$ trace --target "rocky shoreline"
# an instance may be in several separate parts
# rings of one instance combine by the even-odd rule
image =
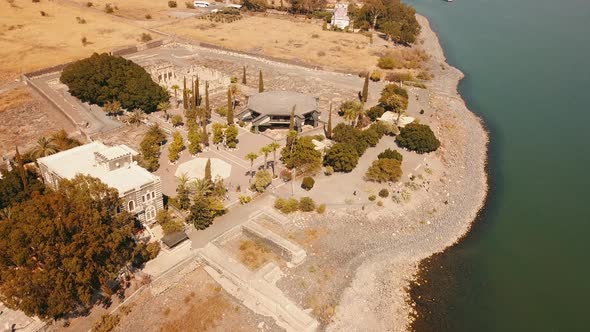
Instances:
[[[444,166],[443,174],[433,180],[427,191],[415,199],[417,204],[402,211],[387,209],[375,213],[375,233],[391,232],[390,239],[377,237],[382,243],[362,255],[365,259],[348,267],[354,268],[352,280],[342,292],[332,322],[326,329],[333,331],[343,330],[352,331],[380,330],[397,331],[408,330],[416,313],[408,291],[412,280],[417,276],[419,263],[434,254],[442,251],[456,243],[468,232],[485,202],[488,188],[486,171],[488,134],[480,118],[469,110],[457,90],[459,82],[464,76],[461,71],[448,65],[438,38],[425,17],[417,15],[422,30],[420,38],[421,46],[430,56],[429,65],[435,77],[428,85],[431,106],[438,111],[429,122],[444,145],[435,153]],[[400,231],[390,226],[394,214],[411,224]],[[333,218],[347,218],[344,214]]]

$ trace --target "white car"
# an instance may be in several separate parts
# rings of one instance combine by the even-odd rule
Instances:
[[[210,6],[210,3],[206,1],[194,1],[194,7],[206,8]]]

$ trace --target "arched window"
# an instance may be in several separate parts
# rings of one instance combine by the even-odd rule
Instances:
[[[131,212],[135,209],[135,205],[133,200],[130,200],[128,203],[128,208],[129,212]]]
[[[156,215],[156,212],[155,207],[150,205],[146,210],[146,220],[149,220],[147,221],[154,219]]]

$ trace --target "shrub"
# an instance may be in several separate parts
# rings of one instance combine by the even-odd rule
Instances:
[[[334,170],[332,166],[326,166],[324,169],[324,174],[328,176],[332,175],[334,172]]]
[[[80,24],[85,24],[87,23],[85,19],[80,17],[76,17],[77,23]]]
[[[380,199],[377,203],[377,206],[382,207],[383,205],[383,203]]]
[[[325,213],[326,209],[326,204],[323,203],[319,205],[316,210],[317,213],[321,214]]]
[[[369,201],[375,201],[376,199],[376,195],[373,194],[368,197]]]
[[[151,41],[152,39],[152,38],[151,34],[147,33],[142,33],[140,37],[140,40],[145,43]]]
[[[315,180],[311,177],[307,176],[305,177],[304,177],[302,181],[301,188],[305,189],[307,191],[311,190],[313,187],[315,183]]]
[[[389,56],[383,56],[385,57],[381,57],[378,61],[378,67],[382,69],[390,69],[399,68],[401,65],[397,60]]]
[[[238,124],[239,126],[243,128],[246,124],[244,121],[240,120]]]
[[[389,196],[389,192],[388,189],[384,188],[380,190],[378,194],[380,197],[385,198]]]
[[[378,159],[392,159],[400,161],[400,162],[403,161],[403,157],[397,150],[393,150],[389,148],[387,148],[387,149],[378,155]]]
[[[412,151],[415,151],[420,154],[435,151],[440,147],[440,141],[435,136],[429,126],[421,124],[411,123],[402,128],[399,135],[395,138],[398,145]]]
[[[380,135],[375,129],[371,128],[370,129],[364,130],[361,137],[370,147],[375,147],[383,135],[383,134]]]
[[[288,214],[294,212],[296,212],[299,208],[299,202],[297,199],[293,198],[286,199],[282,198],[277,198],[275,202],[274,207],[283,213]]]
[[[149,20],[150,19],[152,19],[152,16],[150,14],[146,14],[145,17],[145,18]]]
[[[85,36],[81,38],[81,42],[83,46],[84,46],[88,45],[89,41],[88,43],[87,36],[86,38]]]
[[[248,203],[251,202],[252,199],[251,196],[247,195],[243,195],[239,196],[240,205],[241,204],[243,205]]]
[[[280,174],[281,179],[285,182],[291,181],[292,179],[292,174],[289,170],[285,169],[283,169]]]
[[[400,179],[402,174],[401,166],[401,162],[397,160],[393,159],[381,159],[374,161],[365,174],[365,178],[370,181],[382,182],[391,181],[396,181]]]
[[[381,96],[379,100],[380,104],[387,110],[390,110],[396,112],[407,109],[408,105],[408,95],[407,90],[394,84],[387,84],[381,92]]]
[[[91,2],[87,2],[86,5],[86,7],[92,7],[93,5],[93,3]]]
[[[195,9],[194,2],[189,1],[185,2],[185,4],[186,8],[191,9]]]
[[[150,256],[148,256],[150,260],[156,258],[159,253],[161,248],[159,243],[157,242],[151,242],[147,244],[146,249],[149,255]]]
[[[168,1],[168,7],[171,8],[176,8],[177,6],[177,2],[175,1]]]
[[[41,16],[43,17],[47,17],[50,15],[44,11],[40,11]]]
[[[374,70],[370,75],[370,79],[375,82],[380,81],[382,76],[382,72],[378,70]]]
[[[251,186],[251,189],[254,190],[258,192],[264,192],[264,191],[272,182],[272,174],[269,172],[265,170],[256,173],[254,180],[254,181]]]
[[[114,9],[111,4],[107,3],[106,5],[105,3],[105,10],[104,8],[105,13],[110,14],[112,14],[114,11]]]
[[[372,120],[370,121],[375,121],[384,114],[385,110],[382,106],[377,105],[370,108],[366,113],[366,115]]]
[[[238,82],[238,78],[234,76],[233,75],[230,79],[230,81],[232,84],[236,84]]]
[[[32,3],[38,3],[41,1],[39,0],[32,0]]]
[[[92,328],[92,332],[108,332],[113,330],[119,323],[120,319],[121,318],[117,315],[103,314],[105,315],[102,315],[99,321],[95,322]]]
[[[176,127],[177,126],[179,126],[183,124],[183,119],[181,115],[179,114],[177,114],[171,117],[171,119],[172,125]]]
[[[399,72],[397,73],[390,73],[386,76],[386,80],[392,82],[414,81],[415,79],[411,73],[409,72]]]
[[[308,197],[303,197],[300,199],[299,206],[299,210],[303,211],[304,212],[309,212],[314,211],[316,207],[315,204],[315,203],[312,198]]]
[[[242,3],[243,7],[248,11],[261,12],[265,11],[267,7],[267,4],[265,0],[243,0]]]
[[[324,157],[324,165],[333,167],[334,171],[339,172],[349,172],[353,170],[358,163],[359,155],[355,148],[347,144],[343,143],[335,143],[332,147],[328,149]]]
[[[220,106],[215,109],[215,113],[223,117],[227,116],[227,106]]]

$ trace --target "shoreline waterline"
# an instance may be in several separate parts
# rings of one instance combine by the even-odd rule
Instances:
[[[410,286],[419,281],[421,263],[434,255],[445,251],[465,238],[479,218],[487,202],[489,186],[488,161],[489,131],[481,117],[468,109],[465,101],[458,91],[459,84],[465,76],[460,70],[448,64],[438,37],[431,27],[427,17],[416,15],[421,27],[422,47],[431,58],[433,68],[437,68],[434,79],[428,84],[430,102],[438,110],[433,121],[439,129],[443,146],[437,154],[445,164],[445,170],[440,183],[434,185],[428,193],[429,199],[420,202],[420,212],[413,217],[430,219],[428,224],[399,239],[394,245],[375,251],[355,269],[353,279],[341,295],[335,318],[328,330],[386,329],[396,331],[409,330],[415,317],[420,315],[412,298]],[[444,208],[431,215],[424,216],[431,202],[446,197]],[[351,313],[360,311],[367,313],[359,317],[351,318]],[[367,305],[376,307],[379,312],[367,312]],[[367,323],[371,320],[380,320],[375,323]],[[382,287],[395,289],[385,291]],[[382,215],[385,220],[391,216]]]

